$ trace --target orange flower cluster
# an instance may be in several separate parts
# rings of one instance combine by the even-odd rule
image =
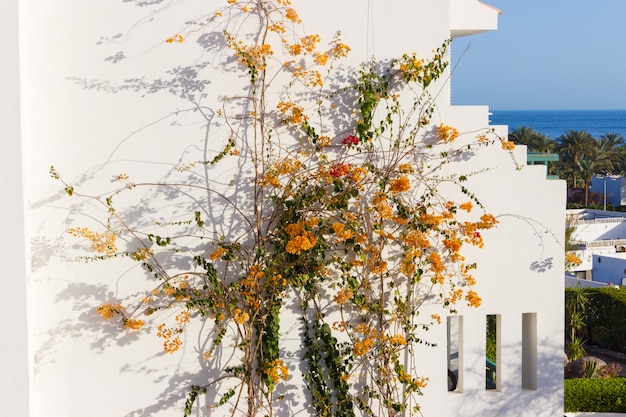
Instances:
[[[98,233],[86,228],[72,228],[67,232],[73,236],[85,238],[91,242],[91,248],[97,252],[110,256],[114,255],[117,251],[117,247],[115,244],[117,236],[116,234],[108,230],[103,233]]]
[[[294,254],[298,254],[302,251],[307,251],[316,245],[316,238],[313,233],[305,229],[302,223],[295,223],[287,226],[285,230],[291,239],[290,239],[285,248],[288,253]]]
[[[175,330],[175,331],[165,326],[164,322],[157,327],[157,336],[163,339],[163,347],[165,352],[171,354],[177,351],[181,347],[182,343],[178,334],[180,333],[180,329]]]
[[[567,264],[574,266],[579,266],[582,262],[582,261],[577,255],[572,252],[567,252],[565,256],[565,260]]]
[[[284,121],[286,124],[299,125],[308,120],[308,116],[304,113],[304,109],[300,106],[296,105],[292,102],[288,102],[280,101],[277,106],[278,110],[287,117]]]
[[[505,150],[510,151],[514,150],[515,146],[515,143],[511,141],[505,140],[504,138],[500,138],[501,144],[502,149]]]
[[[138,330],[144,325],[144,321],[139,319],[134,319],[131,318],[124,320],[124,327],[130,329],[134,330]]]
[[[301,20],[298,15],[296,11],[292,8],[288,8],[285,12],[285,17],[291,21],[295,23],[301,23]]]
[[[410,182],[409,178],[405,175],[402,176],[402,177],[392,180],[390,186],[390,191],[395,193],[402,192],[410,190]]]
[[[481,306],[482,300],[475,291],[471,290],[469,290],[466,295],[465,298],[468,303],[469,306],[473,307],[477,307]]]
[[[354,297],[354,295],[352,291],[348,289],[344,288],[343,288],[338,291],[339,292],[335,295],[334,300],[337,304],[341,305],[346,303]]]
[[[389,338],[389,342],[393,345],[405,346],[406,344],[406,340],[404,336],[400,334],[396,334],[390,337]]]
[[[184,41],[184,37],[180,34],[177,34],[172,37],[167,38],[166,41],[168,43],[181,43]]]
[[[383,193],[377,193],[373,199],[372,203],[376,211],[379,215],[382,220],[386,220],[391,219],[393,214],[393,210],[392,206],[388,203],[387,198]]]
[[[366,354],[373,348],[374,344],[374,339],[370,337],[367,338],[355,341],[353,345],[353,351],[355,356],[362,356]]]
[[[238,324],[243,324],[250,320],[250,315],[246,312],[244,312],[238,308],[233,312],[233,317],[234,321]]]
[[[438,126],[437,131],[437,136],[439,140],[444,143],[451,143],[459,136],[459,132],[456,128],[446,125],[442,123]]]
[[[228,47],[234,50],[238,61],[245,67],[255,71],[263,71],[266,67],[266,59],[274,54],[270,44],[257,44],[247,45],[242,42],[237,40],[230,34],[225,34]]]
[[[125,315],[126,309],[120,304],[115,305],[107,303],[102,305],[97,308],[97,312],[106,320],[113,318],[116,314]]]
[[[139,261],[143,261],[147,259],[149,255],[150,256],[154,255],[153,251],[149,249],[144,247],[141,247],[131,254],[131,258],[134,260]]]
[[[215,261],[221,258],[227,251],[228,250],[222,247],[219,247],[219,248],[210,254],[209,257],[210,260]]]
[[[274,383],[278,383],[282,380],[287,380],[289,377],[289,371],[287,367],[284,362],[279,359],[275,359],[266,366],[265,373],[271,378]]]
[[[340,222],[336,222],[332,224],[332,226],[333,230],[341,240],[346,240],[354,237],[354,231],[350,229],[346,229],[346,225]]]
[[[411,55],[406,54],[401,58],[400,62],[400,71],[404,80],[408,81],[415,81],[421,79],[428,76],[425,70],[424,64],[425,60],[417,58],[416,53],[412,53]]]

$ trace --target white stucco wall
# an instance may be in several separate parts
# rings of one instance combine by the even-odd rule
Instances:
[[[592,265],[592,280],[608,284],[622,285],[622,281],[626,276],[626,254],[622,253],[607,254],[609,255],[595,254],[593,256]]]
[[[54,164],[73,185],[91,194],[111,187],[111,178],[123,171],[138,181],[172,177],[172,165],[193,159],[194,152],[219,148],[219,130],[206,129],[218,96],[229,93],[231,74],[216,76],[213,60],[219,58],[210,47],[213,33],[181,45],[165,45],[163,39],[179,31],[190,18],[200,18],[206,11],[206,1],[163,2],[62,0],[54,2],[20,2],[20,32],[22,95],[21,144],[25,146],[23,171],[29,185],[28,233],[24,234],[20,225],[21,185],[12,181],[5,186],[16,201],[16,221],[8,225],[18,238],[4,253],[14,253],[16,277],[23,277],[24,244],[18,237],[26,235],[32,259],[26,302],[25,279],[16,280],[15,306],[21,319],[16,323],[17,346],[14,372],[21,378],[18,414],[36,417],[109,416],[178,416],[187,386],[205,381],[210,370],[197,371],[199,364],[193,340],[186,340],[183,351],[164,356],[159,341],[149,333],[119,334],[113,326],[103,325],[93,308],[106,301],[133,296],[146,278],[140,268],[121,259],[104,263],[81,263],[72,261],[81,250],[67,234],[67,227],[94,224],[95,206],[69,199],[47,171]],[[486,248],[476,251],[478,290],[484,301],[479,310],[458,309],[463,318],[463,393],[446,392],[446,329],[442,324],[426,336],[440,346],[420,348],[419,374],[431,377],[422,402],[424,416],[550,416],[562,413],[562,359],[564,182],[546,180],[544,167],[516,168],[512,157],[494,145],[453,166],[456,171],[471,174],[468,186],[489,212],[498,216],[501,226],[485,234]],[[340,28],[343,40],[353,47],[352,63],[368,59],[374,53],[379,59],[413,51],[426,55],[450,35],[450,6],[477,1],[402,1],[390,4],[381,0],[372,0],[366,8],[361,0],[318,1],[313,5],[301,0],[293,2],[306,22],[321,22],[321,33],[327,40]],[[472,132],[488,125],[487,106],[449,107],[449,84],[440,82],[435,119],[457,127],[462,132]],[[484,391],[484,335],[486,314],[501,314],[500,392]],[[521,338],[523,313],[537,313],[538,349],[537,390],[524,390],[521,386]],[[306,414],[304,394],[286,396],[283,414]],[[17,138],[9,155],[3,180],[12,172],[22,172]],[[163,196],[144,195],[152,206],[176,210]],[[25,361],[29,351],[32,398],[28,412]],[[20,118],[16,96],[8,104],[10,121]],[[518,164],[525,161],[525,148],[518,148],[513,155]],[[291,336],[297,334],[297,324],[285,322],[285,333]],[[25,305],[29,310],[28,345],[25,340]],[[17,76],[15,67],[6,70],[12,87]],[[288,362],[297,375],[300,360],[296,356]],[[20,125],[1,129],[18,137]],[[210,172],[227,180],[233,172]],[[15,56],[15,46],[2,45]],[[207,410],[197,409],[194,415],[205,415]],[[506,127],[497,129],[506,138]],[[15,16],[9,21],[15,29]]]
[[[29,416],[29,385],[27,307],[27,250],[25,220],[24,174],[22,160],[22,147],[20,127],[21,110],[20,99],[18,2],[13,0],[1,0],[0,5],[0,35],[5,41],[0,44],[0,127],[0,142],[3,148],[0,154],[0,194],[2,198],[2,226],[3,236],[0,240],[0,250],[3,262],[3,300],[0,304],[0,315],[3,319],[3,341],[0,345],[0,416]]]

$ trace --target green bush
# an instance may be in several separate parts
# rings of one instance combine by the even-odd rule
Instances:
[[[564,382],[564,396],[565,412],[589,412],[612,413],[626,413],[626,378],[590,379],[576,379],[566,379]]]
[[[587,288],[589,303],[585,309],[582,319],[586,325],[580,332],[579,337],[586,338],[589,344],[596,344],[602,347],[616,351],[626,353],[626,290],[609,287],[602,288]],[[566,303],[574,297],[576,292],[572,289],[566,289]],[[569,324],[571,321],[570,313],[566,310],[566,331],[568,335],[571,330]]]

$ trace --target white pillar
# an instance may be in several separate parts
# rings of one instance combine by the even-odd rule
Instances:
[[[0,315],[3,325],[3,341],[0,345],[0,368],[2,372],[0,379],[0,416],[28,417],[29,413],[29,381],[27,315],[27,262],[26,249],[24,184],[22,164],[22,153],[20,121],[20,76],[19,51],[18,0],[0,0],[0,57],[0,132],[0,143],[2,147],[0,154],[0,194],[2,201],[0,251],[3,265],[1,277],[3,300],[0,304]]]

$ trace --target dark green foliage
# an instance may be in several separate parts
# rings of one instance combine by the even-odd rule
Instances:
[[[620,413],[626,413],[626,378],[594,379],[578,378],[564,380],[564,394],[565,412],[581,412]]]
[[[493,362],[493,363],[497,363],[497,356],[496,352],[497,344],[497,338],[496,334],[497,330],[496,325],[496,315],[490,315],[487,315],[486,342],[486,358]]]
[[[586,314],[585,321],[587,325],[586,334],[581,336],[588,339],[588,343],[592,344],[596,344],[604,348],[626,353],[626,291],[617,289],[613,287],[588,289],[588,293],[589,303]],[[566,300],[574,294],[573,289],[566,289]],[[570,317],[566,316],[566,323],[570,322]]]

